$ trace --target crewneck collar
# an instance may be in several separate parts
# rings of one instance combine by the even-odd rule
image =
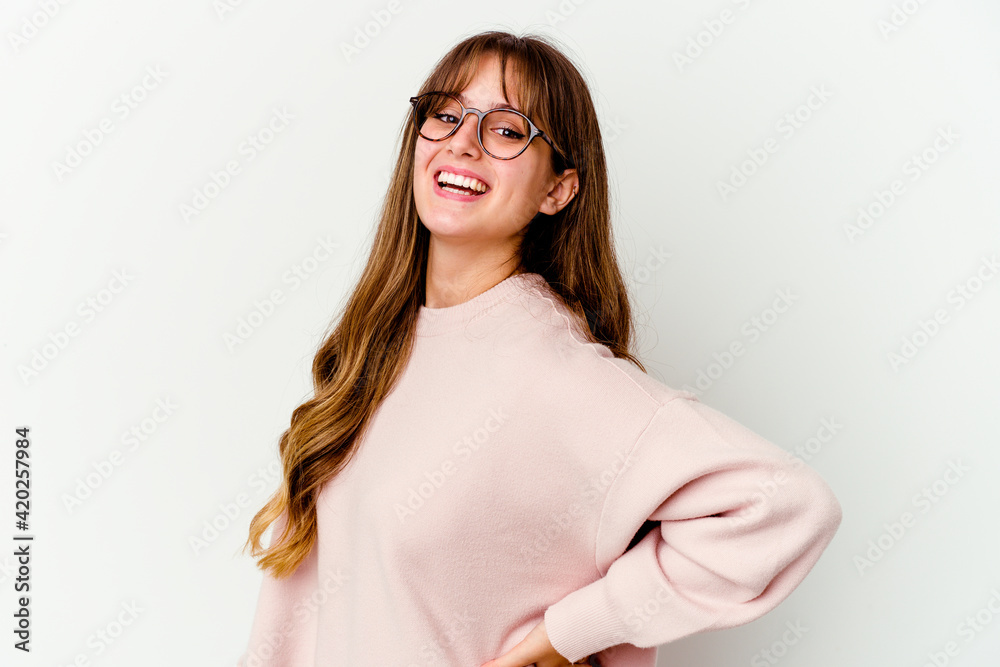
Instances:
[[[451,306],[439,308],[429,308],[421,304],[419,308],[415,332],[416,336],[432,336],[460,329],[496,305],[536,286],[548,283],[539,273],[525,272],[509,276],[497,284],[465,302]]]

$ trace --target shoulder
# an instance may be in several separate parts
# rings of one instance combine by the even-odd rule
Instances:
[[[522,359],[520,370],[540,380],[541,386],[576,396],[586,394],[615,403],[623,400],[635,406],[642,404],[652,410],[675,398],[695,398],[689,392],[673,388],[644,372],[629,360],[616,357],[609,347],[591,340],[586,323],[564,304],[558,295],[541,276],[525,282],[519,293],[496,312],[494,321],[496,337],[493,342],[494,351],[503,350]]]

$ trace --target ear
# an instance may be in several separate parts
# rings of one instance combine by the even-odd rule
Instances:
[[[554,215],[567,205],[575,196],[579,188],[579,177],[576,169],[567,169],[554,177],[552,186],[539,207],[539,212],[549,215]]]

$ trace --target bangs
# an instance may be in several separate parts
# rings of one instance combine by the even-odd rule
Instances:
[[[437,90],[457,95],[465,90],[475,77],[481,62],[486,58],[497,57],[500,71],[500,81],[503,100],[531,119],[551,139],[549,93],[545,88],[545,74],[540,58],[529,49],[515,50],[514,45],[498,43],[488,45],[471,43],[445,55],[428,78],[420,93]]]

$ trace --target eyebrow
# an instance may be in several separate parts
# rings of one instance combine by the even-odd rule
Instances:
[[[521,111],[513,106],[507,103],[495,103],[494,105],[489,107],[489,109],[497,108],[504,109],[510,109],[516,111]],[[468,106],[470,103],[468,99],[461,93],[457,93],[456,95],[462,103]]]

